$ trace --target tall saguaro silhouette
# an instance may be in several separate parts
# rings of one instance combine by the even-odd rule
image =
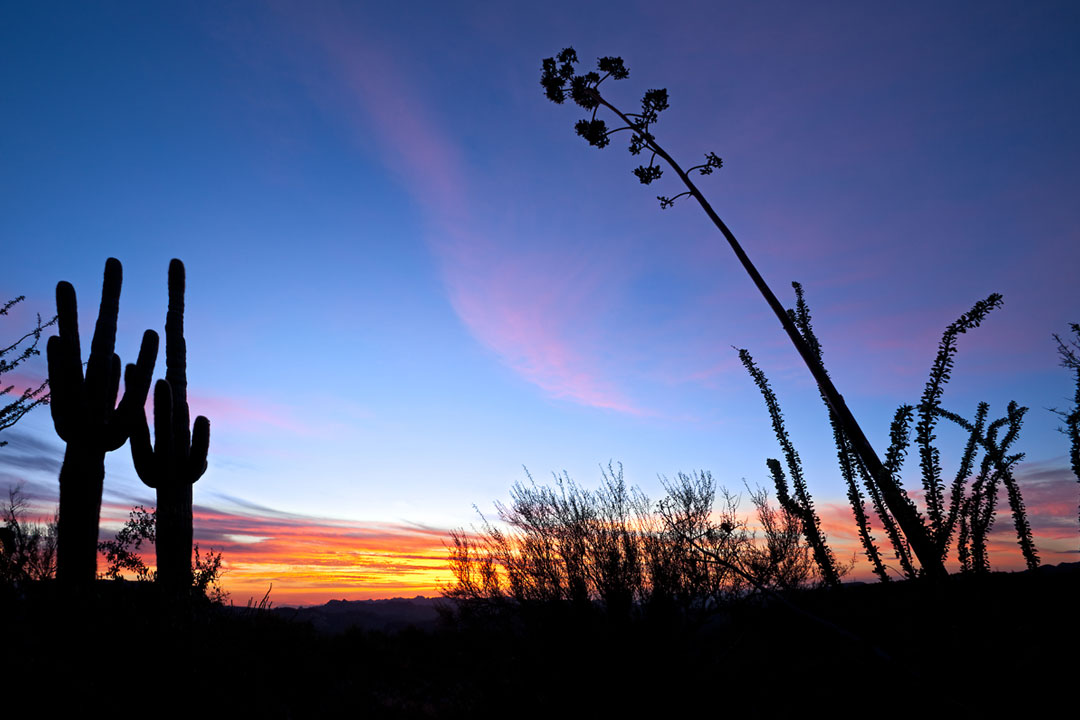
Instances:
[[[128,439],[134,418],[142,413],[152,376],[158,347],[158,335],[149,329],[144,333],[136,364],[127,365],[124,376],[125,393],[117,406],[122,361],[114,351],[123,266],[114,257],[106,261],[100,308],[84,377],[79,335],[76,296],[73,286],[67,282],[58,283],[56,293],[59,334],[48,340],[47,351],[52,416],[57,434],[67,444],[59,478],[60,488],[57,570],[58,580],[69,585],[91,584],[96,576],[97,542],[106,453],[118,449]]]
[[[208,419],[202,416],[196,418],[193,429],[189,430],[189,408],[187,400],[186,345],[183,332],[185,269],[180,259],[170,261],[168,276],[169,299],[166,320],[166,378],[156,382],[154,396],[154,417],[155,439],[152,447],[145,411],[139,414],[132,432],[131,445],[134,466],[143,484],[156,489],[157,499],[156,549],[159,581],[165,586],[174,589],[190,588],[192,580],[191,561],[193,538],[192,485],[203,475],[207,467],[210,426]]]

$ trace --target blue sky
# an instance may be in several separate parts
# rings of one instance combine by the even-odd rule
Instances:
[[[0,142],[0,298],[26,294],[21,314],[0,325],[6,339],[36,311],[51,315],[56,281],[72,281],[78,293],[84,334],[92,327],[106,257],[124,264],[118,354],[133,361],[142,329],[163,329],[168,259],[181,257],[188,273],[186,328],[191,406],[212,422],[210,470],[195,488],[196,503],[220,509],[257,506],[318,518],[449,527],[469,522],[529,469],[537,479],[562,469],[587,486],[599,481],[598,465],[621,460],[631,481],[657,496],[662,475],[705,468],[731,488],[767,481],[765,459],[779,453],[762,402],[731,346],[749,348],[772,381],[819,502],[844,501],[825,413],[808,373],[718,233],[691,202],[661,212],[654,195],[678,192],[672,177],[646,189],[637,183],[622,140],[599,152],[573,134],[578,108],[548,103],[538,85],[540,60],[572,44],[587,63],[599,55],[622,55],[632,74],[605,92],[631,108],[647,88],[667,87],[672,102],[655,129],[660,142],[687,165],[714,150],[726,167],[700,184],[780,297],[791,301],[790,280],[803,282],[833,378],[880,451],[895,406],[918,401],[942,329],[979,299],[1000,291],[1006,305],[963,339],[944,405],[969,415],[984,398],[998,415],[1012,398],[1031,408],[1019,445],[1036,471],[1066,482],[1066,441],[1047,407],[1064,405],[1071,389],[1050,336],[1080,319],[1079,226],[1080,9],[1073,3],[559,3],[104,3],[85,5],[17,4],[0,10],[0,83],[5,117]],[[120,505],[153,496],[135,477],[126,448],[109,455],[105,497]],[[43,411],[8,432],[15,453],[21,437],[61,447]],[[50,471],[3,469],[0,473],[48,492]],[[962,441],[942,431],[946,464]]]

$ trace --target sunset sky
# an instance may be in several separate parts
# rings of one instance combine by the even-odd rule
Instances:
[[[768,481],[765,459],[780,456],[762,399],[732,348],[748,348],[774,385],[831,539],[848,558],[856,545],[826,414],[812,379],[723,239],[693,202],[662,211],[654,197],[680,192],[674,176],[643,188],[621,135],[600,152],[573,134],[581,109],[549,103],[538,84],[541,60],[572,44],[588,67],[601,55],[622,55],[631,78],[604,86],[606,97],[632,110],[646,89],[666,87],[672,102],[653,132],[684,166],[716,151],[725,167],[699,184],[783,301],[793,305],[792,280],[803,282],[832,377],[880,453],[896,406],[918,402],[944,326],[994,291],[1006,304],[963,338],[943,405],[969,417],[981,399],[1000,417],[1011,399],[1031,408],[1016,448],[1027,453],[1019,473],[1045,563],[1077,560],[1076,484],[1052,407],[1065,407],[1072,389],[1051,337],[1080,319],[1080,5],[1074,2],[712,2],[447,2],[7,3],[0,12],[0,299],[28,296],[9,318],[0,318],[0,345],[26,332],[35,312],[53,315],[55,283],[67,279],[78,291],[84,351],[96,316],[105,259],[116,256],[125,268],[117,353],[133,363],[143,329],[164,330],[167,263],[176,256],[186,264],[189,405],[212,422],[209,470],[194,488],[197,542],[224,550],[234,602],[261,596],[271,582],[276,604],[435,593],[446,573],[447,530],[472,523],[529,471],[541,483],[556,471],[592,488],[609,461],[623,464],[628,481],[659,497],[662,476],[705,469],[733,491]],[[22,482],[41,508],[52,508],[63,449],[45,409],[0,435],[0,489]],[[124,448],[108,455],[102,527],[114,530],[134,503],[154,504]],[[955,472],[962,436],[940,431],[946,473]],[[44,356],[6,380],[19,387],[45,377]],[[908,458],[909,489],[918,484],[918,458]]]

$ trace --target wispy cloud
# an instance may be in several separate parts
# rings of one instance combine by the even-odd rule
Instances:
[[[506,246],[498,230],[477,220],[469,210],[475,206],[462,150],[443,128],[437,111],[432,109],[415,82],[377,38],[361,36],[344,18],[323,17],[321,24],[306,24],[306,29],[325,54],[336,73],[336,82],[347,91],[331,93],[345,104],[345,111],[355,118],[358,133],[375,133],[386,164],[423,208],[431,228],[429,242],[439,261],[451,304],[469,333],[521,376],[553,396],[590,406],[637,414],[643,413],[609,380],[584,338],[599,307],[595,293],[597,276],[581,273],[583,255],[555,242],[531,253]]]
[[[223,585],[237,603],[260,598],[272,583],[272,600],[278,604],[319,604],[333,598],[363,599],[403,595],[434,595],[450,580],[444,544],[448,531],[405,523],[363,522],[288,513],[234,499],[234,510],[197,505],[194,509],[195,541],[203,552],[212,549],[223,554],[225,570]],[[106,501],[102,507],[102,537],[110,536],[126,521],[132,506]],[[143,559],[153,566],[153,552]]]
[[[4,432],[0,439],[8,443],[0,453],[0,468],[18,472],[29,471],[37,473],[54,475],[58,473],[64,456],[64,445],[58,441],[50,443],[37,435],[14,428]]]
[[[287,406],[250,398],[189,394],[189,404],[192,416],[203,415],[208,417],[214,425],[227,424],[237,427],[249,427],[254,426],[269,427],[301,434],[313,434],[315,430],[300,418],[295,410]],[[152,414],[152,392],[149,399],[147,411]]]
[[[513,255],[492,246],[474,245],[468,257],[455,260],[447,281],[455,309],[476,338],[525,378],[555,397],[568,399],[586,405],[640,415],[646,412],[633,403],[596,366],[599,362],[589,355],[590,342],[580,335],[599,329],[588,315],[607,304],[598,290],[599,280],[591,275],[589,267],[598,267],[600,263],[589,263],[580,258],[572,261],[538,253]]]

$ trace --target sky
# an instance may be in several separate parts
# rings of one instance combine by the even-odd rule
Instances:
[[[27,296],[0,324],[0,342],[23,334],[37,313],[52,317],[56,282],[70,281],[78,294],[84,349],[95,318],[105,259],[116,256],[125,268],[116,352],[133,363],[143,329],[164,330],[169,259],[185,261],[189,403],[212,422],[209,470],[194,488],[197,542],[224,551],[234,602],[261,596],[272,581],[277,604],[437,593],[446,572],[448,530],[473,524],[529,472],[541,483],[555,471],[593,488],[610,461],[653,498],[675,473],[707,470],[734,492],[768,482],[765,460],[780,453],[764,404],[734,348],[747,348],[772,382],[831,540],[850,556],[856,542],[824,407],[808,372],[724,240],[692,201],[661,211],[655,197],[681,191],[672,173],[648,188],[637,183],[623,139],[597,151],[573,133],[580,108],[549,103],[538,84],[541,60],[573,45],[586,67],[605,54],[623,56],[631,77],[604,85],[605,98],[630,111],[647,89],[667,87],[671,105],[654,129],[658,142],[686,166],[715,151],[725,167],[698,183],[783,302],[794,304],[790,281],[802,282],[833,379],[880,453],[896,406],[918,402],[943,329],[978,300],[1001,292],[1005,305],[962,338],[943,406],[970,417],[981,399],[1000,417],[1011,399],[1030,408],[1016,449],[1027,453],[1018,471],[1045,563],[1077,560],[1076,489],[1053,407],[1065,407],[1073,390],[1051,335],[1080,320],[1080,125],[1080,7],[1071,2],[713,2],[381,3],[297,2],[6,4],[0,11],[0,299]],[[21,484],[44,511],[54,504],[63,446],[43,408],[2,434],[0,488]],[[133,504],[154,504],[125,447],[107,456],[102,534],[117,529]],[[946,474],[954,472],[964,438],[945,427],[939,433]],[[46,376],[43,356],[3,380],[20,388]],[[1019,567],[1003,518],[999,568]],[[908,488],[919,487],[917,455],[907,461]]]

